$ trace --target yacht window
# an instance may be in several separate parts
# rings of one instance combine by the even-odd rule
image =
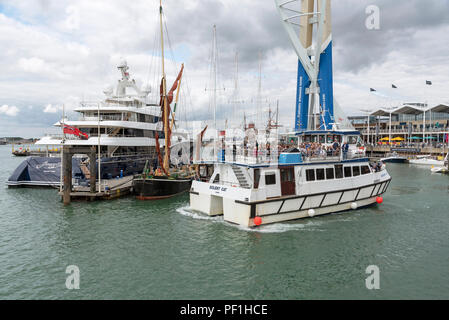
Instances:
[[[218,174],[216,174],[215,179],[214,177],[213,183],[218,183],[220,180],[220,175]]]
[[[323,169],[316,169],[316,173],[317,179],[318,181],[323,180],[325,180],[325,170]]]
[[[335,178],[334,175],[334,169],[332,168],[326,168],[326,179],[330,180]]]
[[[358,166],[354,166],[353,169],[353,174],[354,178],[355,176],[359,176],[360,174],[360,167]]]
[[[309,181],[315,181],[315,170],[313,169],[307,169],[306,172],[306,180]]]
[[[276,184],[276,178],[274,173],[269,173],[271,174],[266,174],[265,177],[265,185],[272,185]]]
[[[344,167],[344,176],[345,178],[352,177],[352,172],[351,167]]]
[[[343,166],[341,165],[335,165],[335,177],[336,179],[340,179],[343,178]]]
[[[365,175],[371,173],[371,172],[368,166],[363,166],[362,165],[361,170],[362,175]]]

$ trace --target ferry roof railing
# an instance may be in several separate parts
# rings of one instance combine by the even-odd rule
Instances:
[[[342,154],[340,150],[331,154],[325,153],[316,154],[307,152],[303,150],[298,150],[298,152],[290,152],[286,150],[275,148],[268,150],[261,145],[258,150],[253,146],[243,148],[237,144],[235,149],[227,146],[223,149],[219,149],[217,155],[214,151],[213,143],[202,147],[198,159],[193,159],[195,164],[226,164],[253,168],[279,166],[288,166],[314,164],[321,164],[351,161],[355,161],[361,159],[366,159],[365,153],[350,153]],[[286,157],[280,155],[289,155],[294,157]]]

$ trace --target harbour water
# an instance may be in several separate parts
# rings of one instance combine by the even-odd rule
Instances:
[[[151,202],[136,201],[132,197],[100,202],[75,202],[64,208],[55,189],[8,189],[4,183],[23,158],[13,158],[10,146],[0,146],[0,299],[419,299],[449,299],[449,175],[430,175],[430,169],[390,163],[388,168],[393,180],[382,205],[354,211],[286,223],[270,225],[255,229],[246,229],[223,222],[222,218],[210,218],[188,211],[188,195],[166,200]],[[380,270],[380,290],[368,290],[365,285],[366,267],[376,264]],[[77,265],[80,270],[80,290],[68,290],[65,285],[68,265]]]

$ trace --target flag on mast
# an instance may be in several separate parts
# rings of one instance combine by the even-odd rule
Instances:
[[[392,88],[395,89],[397,89],[397,86],[393,84],[392,83]]]
[[[426,85],[432,85],[432,81],[426,80]]]

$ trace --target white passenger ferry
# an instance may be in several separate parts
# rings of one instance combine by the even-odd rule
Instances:
[[[190,193],[190,205],[191,209],[210,215],[223,215],[225,221],[245,226],[253,226],[322,215],[330,213],[355,209],[382,202],[381,196],[385,193],[390,183],[391,178],[384,166],[376,168],[369,163],[369,159],[361,155],[345,154],[341,151],[339,155],[323,156],[306,156],[297,149],[281,153],[277,162],[254,163],[252,159],[236,162],[224,160],[215,162],[215,170],[209,182],[193,181]],[[323,134],[311,133],[305,133],[300,135],[299,143],[310,138],[330,135],[344,143],[357,133],[354,132],[335,131]],[[237,159],[244,159],[239,154]]]
[[[197,142],[196,164],[214,163],[214,172],[208,182],[194,181],[190,191],[190,208],[210,215],[223,215],[225,221],[245,226],[254,226],[355,209],[382,202],[382,197],[392,180],[384,165],[371,165],[359,140],[359,133],[352,130],[345,130],[337,124],[345,119],[337,114],[338,106],[333,95],[331,13],[331,0],[274,0],[283,26],[292,43],[298,58],[297,94],[295,122],[295,133],[298,138],[296,148],[285,150],[275,144],[279,141],[276,133],[266,137],[265,131],[261,134],[254,128],[246,129],[243,137],[225,137],[230,134],[223,131],[213,147],[207,146],[201,140]]]

